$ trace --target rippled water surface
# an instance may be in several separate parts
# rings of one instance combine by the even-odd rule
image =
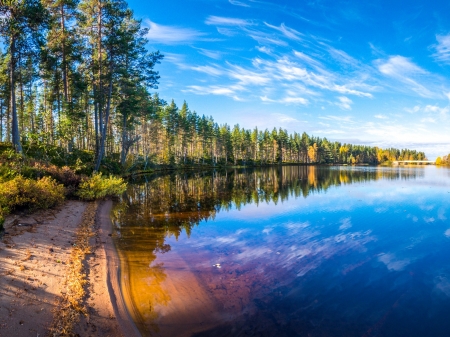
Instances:
[[[221,171],[144,177],[130,186],[125,197],[114,208],[116,240],[122,261],[122,289],[132,316],[144,336],[450,336],[450,170],[428,166],[386,168],[364,167],[287,167],[251,170]]]

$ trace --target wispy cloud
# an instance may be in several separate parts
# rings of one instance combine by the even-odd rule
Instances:
[[[205,36],[205,34],[196,30],[189,28],[185,28],[173,26],[167,26],[158,24],[148,19],[144,21],[144,26],[150,29],[145,37],[151,42],[163,44],[186,44],[200,39]]]
[[[252,31],[254,32],[250,32],[248,36],[250,37],[262,45],[266,45],[266,44],[284,47],[288,47],[288,43],[280,39],[275,36],[268,36],[267,34],[256,31]]]
[[[373,116],[376,118],[379,119],[386,119],[390,118],[384,115],[378,114]]]
[[[284,82],[288,81],[293,82],[302,82],[308,86],[340,93],[366,97],[372,97],[372,94],[348,87],[353,85],[357,87],[361,84],[355,81],[347,84],[338,84],[333,81],[338,80],[338,76],[323,69],[320,73],[309,70],[292,60],[286,57],[282,57],[275,61],[257,60],[253,64],[257,64],[267,72],[280,81]],[[345,80],[341,78],[340,81]]]
[[[269,48],[265,46],[256,46],[256,49],[261,52],[269,55],[272,53],[272,50]]]
[[[200,72],[205,73],[209,75],[215,76],[219,76],[223,74],[223,71],[220,69],[216,67],[208,66],[196,66],[198,67],[193,67],[190,69]]]
[[[405,108],[404,110],[407,112],[412,113],[416,113],[420,112],[423,114],[427,114],[431,115],[435,117],[440,117],[444,119],[445,119],[450,111],[450,107],[448,106],[442,107],[436,104],[433,105],[429,104],[423,107],[417,105],[412,108]]]
[[[433,55],[433,56],[436,60],[441,62],[448,63],[450,62],[450,34],[448,35],[438,35],[437,34],[436,39],[438,43],[434,47],[436,51]]]
[[[353,101],[349,99],[350,98],[344,96],[340,96],[339,98],[338,96],[338,102],[335,103],[337,106],[344,110],[351,110],[351,104],[353,104]]]
[[[230,3],[233,5],[244,7],[249,7],[251,6],[243,2],[235,0],[229,0],[229,4]]]
[[[384,74],[390,76],[402,78],[406,75],[423,74],[427,72],[415,64],[408,58],[401,56],[396,56],[391,56],[388,60],[381,63],[378,68]]]
[[[307,105],[309,103],[308,100],[302,97],[298,97],[290,96],[284,97],[280,99],[271,99],[266,96],[262,96],[260,97],[261,101],[271,103],[293,104]]]
[[[323,68],[323,66],[320,61],[316,60],[302,52],[301,52],[294,50],[294,54],[298,59],[302,60],[305,64],[313,67],[317,69]]]
[[[318,117],[320,118],[318,119],[322,119],[334,121],[338,122],[353,123],[352,116],[342,116],[329,115],[325,116]]]
[[[188,88],[181,91],[185,92],[189,92],[200,95],[214,95],[225,96],[230,97],[237,101],[242,101],[243,99],[238,96],[238,92],[244,91],[246,89],[238,85],[230,86],[211,85],[213,86],[203,86],[193,85],[186,87]]]
[[[253,24],[249,21],[243,19],[226,17],[213,16],[209,16],[206,20],[205,23],[208,25],[229,26],[246,26],[251,25]]]
[[[442,96],[442,94],[435,91],[431,91],[429,88],[430,86],[419,83],[419,80],[427,81],[426,76],[430,75],[427,71],[417,65],[408,58],[397,55],[389,57],[387,60],[377,60],[375,64],[378,64],[378,70],[384,75],[394,79],[404,84],[404,88],[407,90],[411,90],[422,97],[433,98]]]
[[[420,111],[420,107],[421,106],[417,105],[412,108],[404,108],[405,111],[411,113],[418,113],[416,112]]]
[[[200,48],[196,48],[200,53],[210,58],[217,60],[221,59],[223,53],[219,51],[211,50]]]
[[[292,40],[300,41],[301,39],[300,37],[302,34],[296,30],[288,27],[283,23],[282,23],[279,27],[271,25],[265,22],[265,25],[280,32],[286,37]]]
[[[265,74],[262,74],[258,72],[245,69],[241,67],[232,65],[232,69],[230,72],[230,76],[235,79],[236,79],[242,84],[246,85],[250,84],[257,85],[262,85],[266,84],[270,81],[270,77]]]
[[[431,113],[438,114],[442,117],[446,117],[449,111],[450,110],[448,106],[446,107],[441,107],[437,105],[426,105],[424,109],[424,112],[427,113]]]
[[[359,61],[352,57],[344,51],[335,48],[329,47],[329,52],[332,57],[340,63],[345,65],[349,65],[350,66],[355,67],[359,66]]]
[[[276,117],[279,122],[283,124],[286,123],[299,123],[301,122],[297,119],[292,117],[285,114],[279,113],[274,113],[273,116]]]
[[[236,88],[232,94],[236,94],[238,90],[248,92],[253,98],[257,98],[266,103],[279,103],[289,105],[310,105],[311,99],[317,100],[327,91],[342,94],[337,99],[336,105],[345,110],[351,110],[352,101],[348,95],[370,98],[374,97],[371,93],[363,90],[373,90],[374,86],[369,85],[357,79],[346,78],[326,69],[324,65],[302,52],[295,52],[281,56],[272,55],[267,47],[259,47],[262,52],[267,52],[272,59],[259,56],[251,60],[251,64],[245,67],[227,62],[223,65],[213,64],[191,67],[190,69],[207,74],[216,78],[223,83],[227,83]],[[197,94],[225,94],[232,97],[230,93],[222,88],[211,87],[207,90],[190,90]]]
[[[436,119],[429,117],[425,118],[423,118],[419,121],[422,123],[436,123]]]

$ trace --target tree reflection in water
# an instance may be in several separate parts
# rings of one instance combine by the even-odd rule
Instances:
[[[130,313],[144,335],[159,331],[157,323],[158,311],[154,309],[164,307],[173,299],[163,284],[167,279],[163,263],[155,263],[157,254],[169,252],[172,248],[166,242],[167,238],[173,237],[178,239],[183,231],[189,237],[194,228],[204,221],[213,220],[218,212],[241,208],[248,204],[256,204],[272,202],[276,204],[292,197],[307,197],[311,194],[325,191],[334,186],[384,179],[414,179],[420,172],[415,169],[397,168],[380,170],[372,167],[354,169],[350,168],[303,166],[284,166],[258,169],[239,169],[223,171],[182,173],[150,176],[143,177],[131,183],[121,202],[116,204],[113,213],[117,237],[116,241],[122,262],[122,288]]]

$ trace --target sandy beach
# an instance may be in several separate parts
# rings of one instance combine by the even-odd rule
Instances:
[[[112,205],[112,201],[104,201],[97,204],[77,201],[66,201],[63,205],[51,210],[40,211],[30,214],[16,214],[7,218],[5,224],[5,232],[0,242],[0,336],[17,337],[27,336],[40,337],[58,335],[51,329],[58,325],[62,310],[67,304],[65,300],[68,289],[68,275],[72,262],[71,253],[76,246],[78,231],[82,223],[89,222],[90,232],[89,238],[90,252],[84,256],[83,263],[84,281],[83,285],[85,294],[82,303],[84,314],[80,313],[73,321],[72,330],[66,335],[87,336],[140,336],[138,332],[130,320],[121,296],[119,284],[119,262],[111,236],[111,221],[109,215]]]

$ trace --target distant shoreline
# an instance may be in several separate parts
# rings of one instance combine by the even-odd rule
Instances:
[[[390,167],[413,166],[436,166],[433,164],[409,164],[395,165],[391,162],[384,162],[386,163],[374,164],[365,163],[349,164],[338,163],[334,164],[328,163],[291,163],[254,165],[226,165],[228,166],[220,165],[215,166],[213,165],[199,165],[180,167],[159,167],[148,170],[135,172],[123,175],[124,178],[126,178],[144,175],[149,175],[157,173],[180,172],[188,171],[189,172],[216,169],[216,170],[239,169],[245,169],[266,168],[288,166],[320,167],[336,167],[343,166],[350,167],[354,166],[373,167]]]

